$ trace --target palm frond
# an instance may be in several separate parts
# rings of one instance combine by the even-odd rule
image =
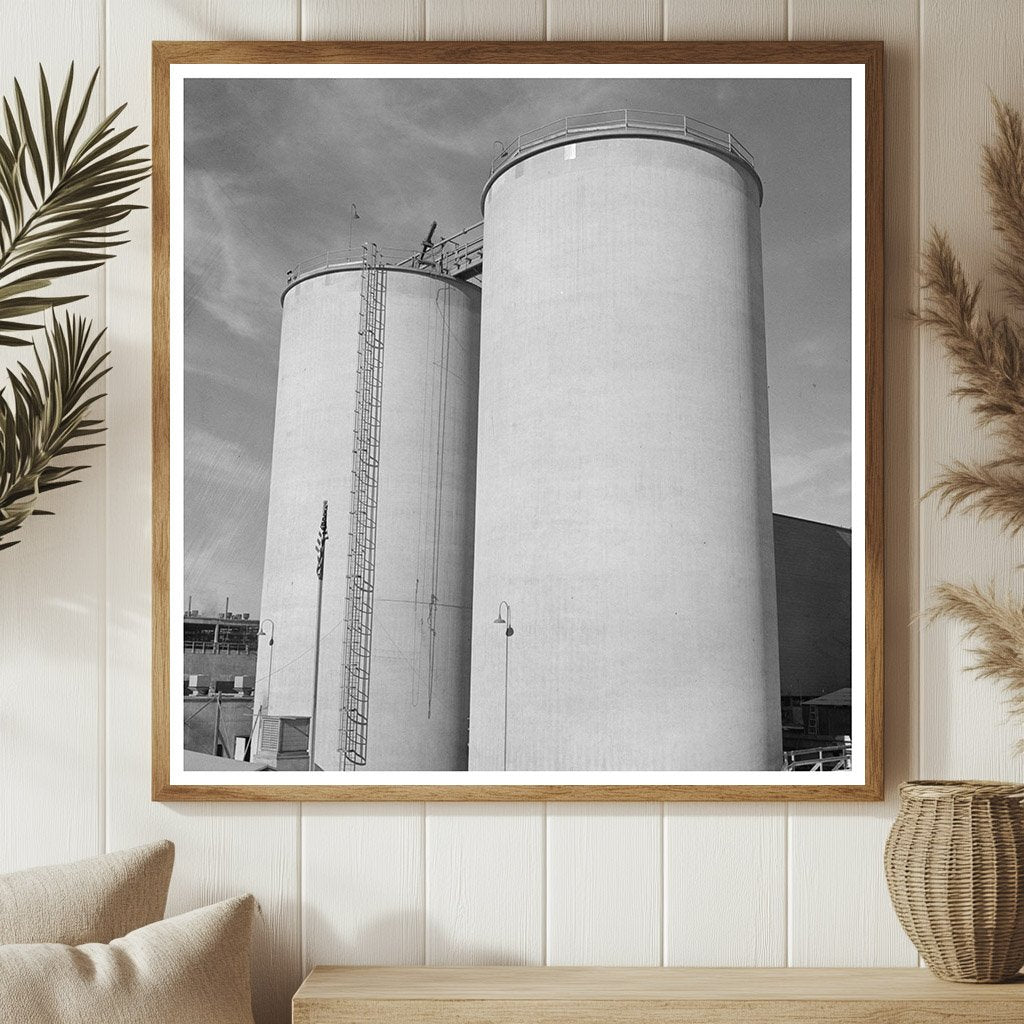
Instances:
[[[96,387],[109,370],[104,364],[108,353],[98,350],[103,331],[94,333],[91,323],[81,317],[65,314],[62,321],[54,317],[45,332],[47,359],[45,365],[35,350],[36,365],[33,369],[19,362],[16,369],[8,369],[9,395],[0,388],[0,551],[18,542],[11,537],[31,515],[50,514],[38,504],[43,493],[78,482],[74,475],[88,468],[76,458],[71,464],[62,460],[102,446],[96,435],[102,431],[101,420],[89,417],[90,410],[103,395]]]
[[[0,133],[0,346],[29,345],[24,334],[41,326],[33,317],[84,296],[52,294],[52,282],[99,267],[114,255],[106,250],[127,240],[114,227],[139,206],[129,201],[149,174],[149,161],[141,155],[145,146],[124,144],[135,130],[116,127],[124,105],[102,119],[97,127],[88,133],[83,129],[99,70],[93,74],[76,109],[71,108],[75,69],[72,63],[55,109],[45,73],[39,68],[39,118],[34,125],[20,82],[14,81],[14,106],[3,100]]]

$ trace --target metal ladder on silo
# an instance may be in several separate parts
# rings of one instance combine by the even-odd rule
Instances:
[[[360,302],[349,538],[346,584],[346,606],[343,651],[343,705],[339,739],[342,770],[349,770],[366,765],[370,672],[374,595],[374,586],[385,318],[386,272],[376,246],[364,247]]]

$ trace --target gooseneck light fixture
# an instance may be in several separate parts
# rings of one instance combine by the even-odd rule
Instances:
[[[510,606],[507,601],[502,601],[499,605],[498,617],[494,620],[495,624],[503,624],[507,626],[505,633],[507,637],[511,637],[514,633],[511,623],[511,611]],[[501,609],[505,609],[504,616]]]

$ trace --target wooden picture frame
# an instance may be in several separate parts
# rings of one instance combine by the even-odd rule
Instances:
[[[512,800],[589,801],[869,801],[883,798],[883,100],[883,45],[878,42],[658,42],[654,43],[340,42],[154,42],[153,47],[153,316],[152,438],[153,454],[153,637],[152,796],[162,801],[337,800],[380,801]],[[172,617],[182,613],[171,605],[172,553],[179,540],[172,536],[172,499],[183,483],[172,479],[172,397],[179,394],[172,379],[172,325],[176,322],[172,308],[172,182],[181,172],[172,161],[172,71],[194,65],[237,65],[243,78],[246,66],[247,65],[587,65],[591,70],[606,65],[739,65],[848,66],[861,69],[863,88],[863,225],[852,223],[854,271],[863,266],[863,396],[853,393],[854,408],[863,398],[863,484],[854,479],[854,494],[863,493],[863,557],[863,729],[860,746],[863,768],[854,781],[794,783],[788,779],[757,784],[584,782],[492,783],[410,782],[402,772],[401,784],[291,781],[273,785],[253,785],[252,776],[231,775],[231,781],[192,783],[175,773],[172,737]],[[499,608],[498,618],[511,632],[512,614]],[[506,703],[505,735],[507,767],[508,713]]]

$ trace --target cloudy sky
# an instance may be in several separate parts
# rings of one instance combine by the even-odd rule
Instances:
[[[189,80],[185,88],[185,595],[204,611],[215,612],[230,596],[232,611],[259,612],[274,413],[281,292],[287,268],[324,250],[348,247],[352,202],[360,214],[353,240],[414,249],[434,220],[445,237],[480,220],[479,200],[496,140],[506,140],[564,115],[627,107],[688,114],[731,131],[752,151],[765,191],[762,213],[774,503],[776,512],[850,526],[850,130],[848,82],[830,80],[214,80]]]

